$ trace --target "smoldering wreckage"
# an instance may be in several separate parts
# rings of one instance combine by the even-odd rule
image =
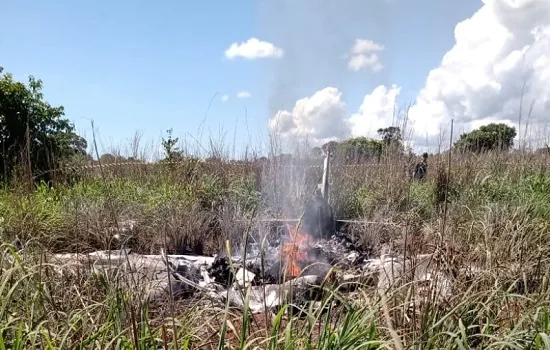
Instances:
[[[242,309],[246,307],[252,312],[276,311],[285,304],[296,312],[319,304],[325,294],[337,287],[339,292],[352,292],[358,286],[370,286],[379,293],[385,293],[400,283],[413,282],[425,286],[440,297],[448,296],[451,289],[450,278],[438,268],[432,253],[405,259],[401,256],[372,257],[372,252],[364,250],[346,231],[345,222],[334,219],[331,206],[327,202],[329,157],[326,157],[322,182],[317,193],[307,205],[300,220],[260,220],[260,226],[266,234],[254,234],[242,250],[230,256],[168,255],[163,251],[158,255],[146,255],[134,254],[128,249],[98,251],[88,254],[53,254],[47,259],[62,273],[79,268],[86,268],[97,274],[115,273],[126,277],[119,279],[129,290],[136,291],[136,282],[151,301],[162,301],[171,297],[177,299],[200,298],[225,306]],[[133,222],[128,222],[121,226],[131,227]]]

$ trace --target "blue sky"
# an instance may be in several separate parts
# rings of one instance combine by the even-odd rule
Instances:
[[[278,109],[291,110],[296,100],[331,85],[342,91],[350,109],[357,109],[365,95],[381,84],[401,86],[400,103],[413,102],[424,84],[429,71],[439,65],[443,55],[454,46],[453,32],[457,23],[471,16],[482,5],[480,0],[365,0],[315,1],[311,0],[215,1],[108,1],[104,0],[54,1],[4,0],[0,25],[0,66],[22,81],[31,74],[43,80],[45,97],[50,103],[65,105],[67,115],[86,138],[91,136],[90,119],[94,119],[104,146],[115,145],[132,137],[136,131],[142,132],[145,140],[156,139],[170,127],[176,136],[198,138],[199,125],[204,124],[204,139],[210,133],[217,140],[223,132],[229,144],[235,139],[238,146],[256,141],[266,132],[268,118]],[[380,55],[385,68],[378,73],[349,71],[343,59],[356,38],[366,38],[383,44],[386,48]],[[223,54],[233,42],[243,42],[253,37],[267,41],[285,50],[283,59],[229,60]],[[238,100],[235,96],[238,91],[250,91],[250,98]],[[230,96],[225,103],[220,99],[223,95]]]

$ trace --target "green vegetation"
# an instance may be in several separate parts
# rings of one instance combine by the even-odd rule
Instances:
[[[336,159],[345,163],[379,162],[382,155],[398,153],[403,153],[404,149],[402,139],[400,127],[391,126],[386,128],[382,128],[377,131],[381,140],[363,137],[350,138],[341,142],[331,141],[323,145],[322,149],[329,151],[336,155]],[[314,148],[311,154],[318,155],[321,153],[321,149]]]
[[[358,138],[353,138],[340,143],[337,149],[338,155],[342,157],[348,161],[353,160],[367,160],[372,159],[377,160],[381,157],[383,148],[383,143],[380,141],[363,137],[356,137]]]
[[[502,123],[498,124],[492,123],[491,124],[485,125],[468,133],[462,134],[459,140],[455,143],[455,147],[462,151],[477,152],[475,153],[494,150],[509,150],[513,145],[513,140],[517,134],[516,130],[514,128]]]
[[[288,319],[281,314],[265,323],[265,315],[243,316],[240,311],[204,307],[202,302],[178,305],[175,313],[170,313],[162,306],[147,304],[143,294],[127,292],[119,287],[123,276],[98,277],[84,272],[79,276],[56,277],[54,268],[39,262],[42,251],[85,251],[118,247],[112,238],[118,224],[126,218],[137,221],[127,245],[138,252],[150,253],[162,246],[162,232],[166,232],[172,253],[196,248],[199,240],[205,255],[223,251],[226,239],[238,247],[246,224],[239,225],[237,220],[251,216],[263,203],[254,165],[212,164],[191,161],[175,167],[166,166],[141,170],[105,169],[104,179],[90,173],[74,185],[39,186],[28,196],[9,189],[0,192],[0,211],[3,238],[0,319],[3,331],[0,343],[6,348],[117,348],[152,348],[166,341],[168,348],[174,348],[176,341],[171,332],[177,332],[178,347],[194,348],[212,342],[217,348],[221,326],[226,323],[224,340],[240,349],[242,343],[263,348],[279,348],[292,345],[297,348],[346,348],[353,349],[395,347],[380,309],[382,304],[364,287],[365,295],[343,296],[337,291],[325,301],[344,298],[344,306],[333,307],[328,314],[313,310],[309,320]],[[550,298],[547,272],[550,241],[550,175],[534,161],[526,162],[517,157],[487,154],[482,158],[454,159],[447,219],[442,232],[442,213],[437,209],[438,167],[445,171],[439,159],[433,159],[428,182],[411,182],[389,161],[382,159],[380,167],[353,167],[340,169],[335,177],[333,204],[341,216],[399,223],[408,226],[408,242],[404,241],[403,229],[375,225],[354,227],[354,234],[361,235],[363,244],[377,248],[391,243],[399,254],[421,253],[443,233],[446,237],[441,245],[450,252],[459,270],[472,263],[484,266],[482,274],[473,277],[458,272],[456,284],[465,284],[443,305],[435,303],[418,304],[415,319],[399,303],[390,305],[393,324],[406,347],[421,348],[523,348],[544,349],[549,331],[547,302]],[[492,166],[498,160],[500,167]]]
[[[376,256],[390,249],[403,257],[435,252],[452,272],[453,292],[443,301],[433,294],[421,294],[413,284],[405,284],[386,300],[379,298],[372,287],[361,281],[355,293],[345,293],[343,284],[333,285],[324,300],[325,310],[311,308],[305,318],[289,318],[285,307],[275,313],[250,314],[249,310],[232,310],[205,300],[171,300],[149,304],[141,282],[119,272],[95,274],[85,267],[69,270],[47,260],[47,253],[78,252],[126,247],[140,253],[158,253],[163,246],[172,254],[191,250],[208,255],[227,251],[227,246],[240,247],[248,222],[255,223],[255,218],[287,214],[287,207],[300,211],[320,176],[321,168],[297,163],[289,170],[288,159],[234,162],[221,158],[215,149],[209,162],[191,157],[177,147],[178,139],[169,132],[163,143],[166,160],[153,166],[138,162],[127,165],[59,170],[51,173],[50,182],[37,182],[33,191],[27,191],[28,173],[12,171],[28,161],[17,156],[30,141],[32,150],[45,141],[56,164],[84,151],[85,146],[62,116],[62,110],[43,103],[37,83],[31,79],[30,87],[14,82],[9,75],[3,75],[0,94],[1,138],[11,153],[3,162],[10,179],[0,191],[0,349],[307,349],[399,349],[399,344],[412,349],[550,349],[550,157],[548,153],[508,152],[515,131],[492,125],[462,136],[456,147],[475,152],[454,152],[449,170],[446,155],[431,155],[427,179],[423,183],[410,180],[408,158],[401,150],[401,131],[395,127],[380,130],[380,140],[360,138],[324,145],[336,149],[330,200],[337,217],[370,221],[351,225],[349,231]],[[31,152],[32,175],[50,167]],[[119,156],[104,156],[105,163],[116,162]],[[122,229],[126,221],[134,223],[129,231]],[[391,145],[399,145],[398,151],[386,152]],[[25,138],[28,119],[31,138]],[[314,149],[313,158],[320,156],[320,149]]]
[[[10,73],[4,73],[0,66],[0,150],[1,154],[0,165],[0,177],[5,180],[10,179],[16,165],[22,165],[27,168],[27,173],[34,173],[55,168],[63,161],[76,155],[85,155],[87,141],[75,134],[74,126],[64,116],[64,107],[54,107],[43,100],[42,90],[42,81],[31,76],[27,85],[15,81]]]
[[[167,132],[168,136],[165,140],[163,137],[162,144],[166,158],[163,160],[170,162],[178,161],[183,159],[183,154],[181,150],[177,146],[179,138],[175,137],[175,139],[172,134],[174,129],[169,129]]]

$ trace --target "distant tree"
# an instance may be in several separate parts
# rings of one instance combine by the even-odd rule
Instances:
[[[287,164],[291,163],[293,158],[291,154],[287,153],[282,153],[275,157],[277,162],[278,162],[281,164]]]
[[[210,163],[222,163],[223,161],[223,159],[221,157],[217,156],[210,156],[205,159],[205,162]],[[235,162],[237,161],[232,161]]]
[[[383,128],[378,129],[377,131],[380,136],[382,140],[385,144],[389,144],[402,141],[402,137],[400,127],[390,126],[389,127]]]
[[[85,162],[91,164],[94,162],[94,159],[92,155],[88,153],[81,155],[78,156]]]
[[[338,150],[337,152],[340,157],[342,157],[348,161],[357,161],[374,158],[378,160],[381,156],[383,145],[382,141],[372,139],[364,137],[358,137],[356,138],[352,138],[342,142],[338,146]]]
[[[6,179],[11,177],[14,167],[19,163],[30,165],[33,174],[37,173],[47,175],[44,171],[53,168],[77,155],[86,156],[87,143],[84,139],[76,134],[74,126],[65,116],[63,106],[55,107],[44,101],[42,91],[42,81],[30,76],[27,84],[15,81],[10,73],[3,73],[3,67],[0,68],[0,178]]]
[[[533,152],[537,155],[541,155],[550,156],[550,147],[549,145],[545,145],[545,146],[534,151],[536,152]]]
[[[116,156],[109,153],[106,153],[100,156],[100,160],[101,164],[109,164],[125,162],[128,160],[121,156]]]
[[[311,149],[311,156],[315,158],[318,158],[323,156],[323,150],[319,147],[315,147]]]
[[[490,123],[492,124],[485,125],[468,133],[465,133],[461,135],[459,140],[454,144],[455,148],[461,151],[477,152],[481,152],[495,150],[509,150],[513,145],[513,140],[517,134],[515,128],[503,123]]]
[[[321,146],[322,149],[325,153],[330,152],[334,153],[337,150],[339,143],[335,141],[330,141]]]
[[[384,152],[403,152],[404,150],[401,131],[399,127],[390,126],[385,128],[381,128],[377,130],[378,133],[384,146]]]
[[[179,138],[175,137],[175,139],[172,134],[174,129],[170,129],[166,131],[168,135],[166,139],[162,138],[162,145],[164,150],[165,156],[164,161],[169,161],[169,162],[181,160],[183,157],[183,153],[177,146]]]

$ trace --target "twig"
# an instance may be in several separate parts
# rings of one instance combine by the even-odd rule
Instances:
[[[91,121],[92,133],[92,137],[94,148],[98,161],[100,172],[103,179],[104,181],[105,179],[105,177],[101,160],[99,153],[97,144],[96,140],[95,131],[94,121],[92,119]]]
[[[170,266],[171,264],[166,254],[167,246],[167,238],[166,227],[164,227],[163,232],[163,243],[164,247],[161,251],[161,254],[164,259],[167,269],[168,273],[168,287],[170,299],[171,306],[172,310],[175,310],[174,303],[175,302],[173,293],[172,289],[171,278],[172,273],[175,273],[175,271],[171,271]],[[177,332],[175,319],[172,313],[172,324],[174,335],[174,344],[176,349],[179,349],[177,337]],[[174,275],[174,277],[180,278],[181,276]],[[185,283],[185,277],[181,281]],[[187,281],[192,283],[192,281]]]
[[[446,180],[445,189],[445,195],[443,219],[441,237],[442,240],[445,235],[446,222],[448,209],[448,205],[449,185],[451,177],[452,155],[453,128],[454,126],[454,118],[451,122],[451,126],[449,143],[448,160],[448,164]]]
[[[403,350],[404,348],[400,338],[393,326],[392,323],[391,317],[389,312],[388,303],[386,296],[386,292],[382,290],[381,297],[382,307],[384,316],[388,329],[393,340],[395,345],[396,349]],[[384,266],[384,262],[382,262],[381,266]]]

